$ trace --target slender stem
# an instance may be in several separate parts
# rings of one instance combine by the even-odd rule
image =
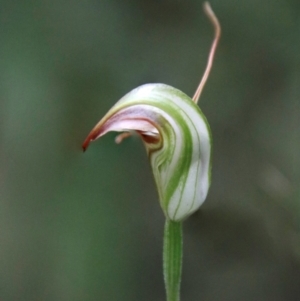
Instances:
[[[180,288],[182,265],[182,222],[174,222],[167,219],[165,223],[164,236],[163,263],[164,276],[166,291],[167,301],[180,301]]]

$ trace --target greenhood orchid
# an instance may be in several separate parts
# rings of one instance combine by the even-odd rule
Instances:
[[[91,132],[84,144],[85,149],[88,145],[89,141],[97,139],[110,131],[125,132],[136,131],[142,138],[148,153],[158,191],[161,206],[167,218],[174,221],[181,221],[198,209],[205,199],[207,194],[210,182],[210,171],[211,137],[209,126],[202,112],[189,96],[174,88],[163,84],[146,84],[131,91],[115,104],[112,108],[95,127]],[[118,140],[123,138],[119,135]]]
[[[135,132],[142,138],[150,161],[158,192],[160,203],[166,218],[164,237],[164,274],[168,301],[179,301],[182,257],[182,221],[196,211],[206,199],[211,180],[211,157],[212,139],[209,125],[204,115],[197,104],[199,98],[206,82],[212,66],[214,55],[220,35],[220,25],[209,4],[205,2],[204,9],[214,26],[215,30],[215,36],[209,56],[205,72],[193,98],[191,98],[176,88],[163,84],[145,84],[133,90],[127,94],[116,103],[92,130],[83,143],[83,147],[85,151],[90,142],[97,139],[111,131],[121,132],[116,139],[117,144]]]
[[[90,142],[102,136],[110,131],[124,132],[115,139],[118,144],[133,131],[137,132],[141,137],[145,145],[151,164],[159,196],[161,206],[166,217],[174,221],[182,221],[198,209],[206,198],[210,184],[211,174],[211,151],[212,139],[209,126],[204,115],[196,104],[199,98],[210,72],[214,55],[220,34],[220,27],[218,21],[208,3],[205,3],[204,9],[215,27],[215,36],[210,53],[206,70],[195,94],[192,99],[179,90],[165,84],[147,84],[134,89],[118,101],[100,121],[89,134],[83,144],[83,148],[85,151]]]

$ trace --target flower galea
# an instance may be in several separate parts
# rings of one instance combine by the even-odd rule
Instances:
[[[123,132],[116,138],[116,142],[120,142],[134,132],[138,133],[144,142],[150,161],[158,192],[161,206],[167,219],[176,222],[182,221],[198,209],[206,198],[210,184],[211,176],[211,151],[212,139],[209,126],[205,117],[197,103],[211,69],[214,55],[220,35],[220,25],[209,4],[205,3],[204,8],[206,13],[215,27],[215,36],[208,59],[206,70],[193,98],[191,98],[176,88],[163,84],[147,84],[134,89],[118,101],[99,122],[90,133],[84,142],[83,149],[87,148],[90,142],[102,136],[111,131]]]
[[[117,102],[94,128],[88,136],[83,145],[84,150],[88,146],[89,142],[98,138],[110,131],[125,132],[135,131],[140,135],[144,143],[149,157],[159,196],[161,206],[167,218],[174,221],[181,221],[197,210],[206,198],[210,183],[211,136],[209,126],[204,115],[192,99],[182,92],[170,86],[162,84],[147,84],[134,89]],[[117,141],[122,141],[123,135],[117,137]]]

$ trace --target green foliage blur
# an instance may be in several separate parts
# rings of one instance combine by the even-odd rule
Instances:
[[[192,96],[203,73],[214,32],[202,9],[202,1],[164,0],[89,0],[77,1],[65,0],[0,1],[0,301],[24,300],[63,301],[101,300],[120,301],[164,301],[165,297],[162,273],[162,238],[164,219],[142,142],[136,137],[126,139],[119,147],[114,144],[114,134],[109,134],[91,145],[84,155],[80,145],[95,124],[117,100],[132,89],[144,83],[157,82],[169,84]],[[265,300],[280,301],[299,300],[300,288],[300,167],[300,104],[299,100],[300,56],[300,2],[295,0],[266,0],[234,1],[212,0],[211,4],[222,25],[222,35],[212,72],[199,104],[210,122],[214,140],[212,185],[208,198],[200,210],[184,223],[184,248],[182,300],[244,300]]]

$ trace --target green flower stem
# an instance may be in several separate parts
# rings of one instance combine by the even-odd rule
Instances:
[[[182,222],[175,222],[167,219],[165,223],[164,236],[163,261],[164,278],[166,290],[167,297],[167,301],[180,301],[180,288],[182,265]]]

